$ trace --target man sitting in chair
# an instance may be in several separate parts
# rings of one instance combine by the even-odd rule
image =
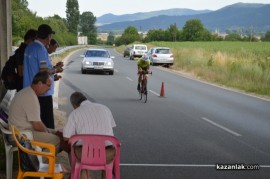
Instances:
[[[66,142],[72,135],[81,134],[91,134],[108,135],[113,136],[113,129],[116,125],[112,114],[109,108],[101,104],[93,103],[88,100],[82,93],[78,92],[74,92],[70,97],[70,101],[74,109],[68,117],[68,121],[66,125],[63,130],[63,137]],[[112,162],[114,158],[116,150],[113,146],[108,145],[106,148],[106,159],[107,163]],[[79,161],[81,157],[81,147],[76,147],[75,151]],[[85,178],[87,173],[82,171],[81,178]],[[104,173],[102,173],[102,174],[104,178]]]
[[[32,130],[34,140],[37,141],[54,144],[58,152],[59,151],[60,141],[59,136],[55,135],[55,131],[46,127],[41,120],[40,115],[40,105],[37,96],[44,94],[50,89],[52,83],[52,79],[47,72],[43,71],[44,72],[38,72],[34,77],[31,86],[25,88],[18,92],[15,96],[11,102],[9,109],[9,116],[8,121],[10,125],[14,125],[20,130]]]

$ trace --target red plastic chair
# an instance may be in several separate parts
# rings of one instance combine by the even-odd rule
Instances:
[[[69,144],[71,144],[71,179],[79,179],[80,177],[81,170],[104,170],[106,173],[106,179],[112,179],[112,174],[114,171],[115,179],[120,179],[120,144],[119,140],[115,137],[114,136],[100,135],[80,134],[72,136],[69,140]],[[116,149],[116,153],[114,159],[111,163],[107,164],[106,163],[106,148],[105,141],[110,141],[115,148]],[[83,142],[82,143],[82,150],[81,161],[79,162],[76,161],[75,149],[74,145],[79,141]]]

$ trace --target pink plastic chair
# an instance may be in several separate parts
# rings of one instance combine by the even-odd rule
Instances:
[[[113,136],[101,135],[79,134],[80,135],[75,135],[70,138],[69,140],[69,144],[71,144],[71,179],[79,179],[80,177],[81,170],[104,170],[106,173],[106,179],[112,179],[112,174],[114,170],[115,179],[120,179],[120,144],[119,140],[115,137]],[[110,141],[115,148],[116,150],[116,154],[114,159],[110,164],[106,164],[106,148],[105,141]],[[82,141],[82,150],[81,161],[79,162],[76,161],[76,157],[74,147],[78,141]]]

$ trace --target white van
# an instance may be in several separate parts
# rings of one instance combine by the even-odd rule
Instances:
[[[147,46],[142,44],[133,44],[131,47],[130,60],[132,60],[137,57],[142,57],[143,54],[147,53]]]

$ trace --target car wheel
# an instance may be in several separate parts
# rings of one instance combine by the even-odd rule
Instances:
[[[81,73],[84,74],[86,73],[85,70],[81,69]]]
[[[114,71],[110,71],[109,74],[109,75],[113,75],[114,73]]]

